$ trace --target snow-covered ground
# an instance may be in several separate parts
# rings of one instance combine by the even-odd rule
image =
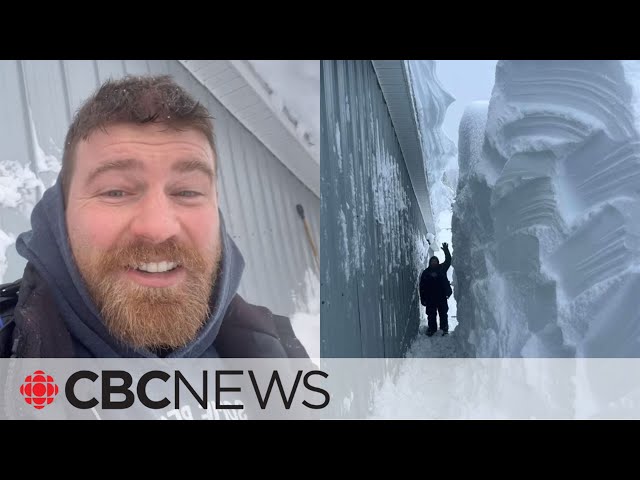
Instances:
[[[362,417],[373,419],[640,419],[640,383],[637,377],[629,373],[637,370],[638,359],[581,358],[411,358],[387,362],[385,373],[369,383],[372,397],[368,409]],[[374,365],[361,365],[359,370],[373,378]],[[360,406],[357,395],[354,404]]]
[[[406,354],[405,357],[413,359],[420,358],[456,358],[466,356],[462,347],[458,342],[458,336],[453,332],[446,336],[442,336],[440,331],[428,338],[424,333],[426,330],[426,324],[420,328],[420,333],[413,342]]]
[[[318,276],[313,270],[308,270],[305,276],[304,283],[304,294],[303,298],[294,298],[296,306],[296,312],[291,317],[291,322],[296,335],[303,345],[312,359],[320,359],[320,284]]]

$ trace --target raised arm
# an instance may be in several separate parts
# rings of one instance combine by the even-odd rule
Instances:
[[[447,244],[446,242],[442,244],[442,248],[445,254],[445,260],[443,264],[443,268],[445,272],[448,270],[451,265],[451,259],[452,259],[448,246],[448,242]]]

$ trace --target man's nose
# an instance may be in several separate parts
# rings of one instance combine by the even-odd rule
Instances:
[[[143,197],[138,204],[136,213],[131,225],[131,233],[136,237],[140,237],[152,243],[161,243],[177,235],[180,230],[180,226],[175,207],[164,191],[148,191]]]

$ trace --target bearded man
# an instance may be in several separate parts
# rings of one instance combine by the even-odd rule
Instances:
[[[61,172],[54,186],[47,190],[32,212],[31,230],[17,237],[16,251],[28,261],[21,281],[0,287],[0,357],[189,358],[236,357],[308,357],[287,319],[273,314],[268,309],[248,304],[236,293],[244,265],[243,257],[227,232],[218,206],[217,159],[211,114],[168,76],[142,76],[106,81],[78,110],[66,136]]]

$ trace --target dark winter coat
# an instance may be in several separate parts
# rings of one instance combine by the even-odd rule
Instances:
[[[0,294],[0,359],[12,356],[20,358],[70,358],[78,356],[87,356],[88,349],[73,336],[63,321],[47,286],[34,268],[29,264],[19,285],[20,293],[18,303],[15,307],[2,306],[13,302],[7,296],[3,302]],[[307,352],[296,337],[288,318],[272,314],[268,309],[247,303],[240,295],[236,294],[228,306],[222,319],[220,328],[209,350],[216,351],[216,356],[227,358],[308,358]]]
[[[28,357],[157,358],[159,353],[144,349],[135,349],[117,340],[108,331],[91,299],[75,264],[67,236],[61,185],[59,181],[56,185],[47,190],[34,209],[31,218],[32,230],[20,235],[16,243],[17,250],[28,262],[20,284],[17,302],[15,296],[4,300],[0,291],[0,357]],[[195,339],[187,345],[167,354],[168,358],[263,357],[308,357],[307,352],[295,336],[289,320],[271,313],[268,309],[248,304],[236,293],[244,266],[244,261],[236,245],[226,232],[221,218],[222,258],[217,282],[211,297],[211,313]]]
[[[447,277],[447,271],[451,264],[451,256],[449,250],[444,250],[445,254],[445,262],[434,267],[430,266],[422,272],[420,279],[420,298],[422,306],[437,305],[444,303],[452,293],[451,286]]]

